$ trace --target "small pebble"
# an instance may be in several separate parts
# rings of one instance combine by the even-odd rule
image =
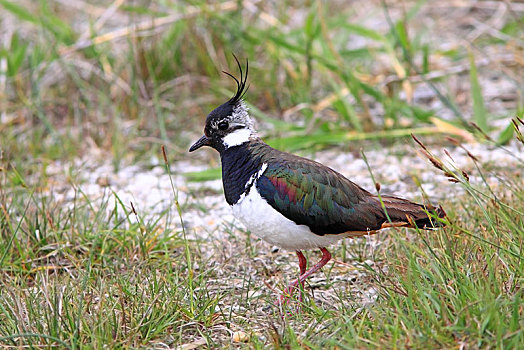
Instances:
[[[241,331],[236,331],[233,333],[232,340],[235,343],[239,343],[243,342],[244,343],[248,341],[249,339],[249,337],[245,332]]]
[[[101,187],[108,187],[110,184],[109,178],[106,176],[101,176],[97,178],[96,183],[98,185]]]

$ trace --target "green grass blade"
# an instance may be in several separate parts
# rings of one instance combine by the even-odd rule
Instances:
[[[488,132],[487,113],[482,95],[482,92],[478,78],[477,69],[474,58],[473,53],[469,52],[470,68],[470,76],[471,90],[473,105],[473,118],[476,124],[477,124],[483,132]]]
[[[34,15],[23,7],[13,2],[12,2],[5,0],[0,0],[0,5],[2,5],[5,9],[13,14],[22,20],[34,23],[38,23],[39,21],[38,17]]]

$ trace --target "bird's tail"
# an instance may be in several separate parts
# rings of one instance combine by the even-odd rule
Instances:
[[[385,210],[383,228],[399,226],[415,228],[415,226],[422,229],[428,229],[443,226],[442,222],[437,220],[433,217],[428,215],[428,213],[434,213],[435,217],[442,218],[446,217],[446,214],[444,210],[441,206],[436,207],[430,206],[426,206],[412,202],[408,200],[391,196],[381,196],[382,203],[384,204]],[[379,205],[382,205],[378,197],[374,199],[379,202]]]

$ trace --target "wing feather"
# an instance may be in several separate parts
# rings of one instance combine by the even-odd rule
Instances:
[[[371,233],[384,227],[398,224],[405,225],[410,218],[420,227],[430,227],[432,223],[426,213],[424,206],[404,199],[391,196],[382,196],[382,204],[377,197],[349,180],[339,173],[314,161],[294,155],[273,149],[262,142],[253,142],[251,146],[251,152],[258,157],[261,163],[267,164],[266,170],[261,174],[256,183],[256,187],[261,196],[273,207],[289,219],[299,224],[306,225],[315,233],[320,235],[350,232],[367,232]],[[382,207],[383,202],[392,221],[390,223]],[[445,216],[445,212],[440,208],[436,210],[439,217]]]
[[[312,161],[304,162],[288,162],[270,165],[257,181],[257,188],[261,196],[274,208],[280,211],[283,215],[299,224],[308,225],[313,232],[321,235],[328,234],[335,234],[350,231],[374,230],[380,227],[383,221],[376,216],[382,217],[381,212],[376,210],[369,199],[372,195],[333,170],[322,166]]]

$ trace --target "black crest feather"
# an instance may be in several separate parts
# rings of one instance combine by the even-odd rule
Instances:
[[[248,90],[248,86],[246,86],[248,76],[249,66],[247,58],[246,61],[246,66],[245,77],[240,63],[236,56],[233,54],[234,59],[237,63],[240,73],[240,81],[234,76],[228,72],[224,71],[222,72],[232,78],[236,82],[237,86],[237,90],[235,94],[228,102],[229,104],[234,105],[240,101],[244,96]]]

